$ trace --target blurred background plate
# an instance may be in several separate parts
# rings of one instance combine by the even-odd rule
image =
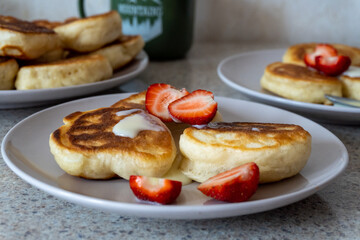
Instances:
[[[359,125],[360,123],[360,108],[356,108],[339,106],[330,106],[319,104],[301,102],[283,98],[262,89],[260,85],[260,80],[264,72],[265,67],[269,64],[277,61],[281,61],[286,49],[275,49],[271,50],[267,50],[248,52],[228,57],[220,62],[217,71],[221,80],[232,88],[237,90],[248,99],[275,106],[295,112],[320,122],[340,124]]]
[[[144,71],[148,64],[148,55],[143,51],[138,54],[138,55],[133,61],[124,67],[114,72],[113,76],[109,79],[93,83],[79,85],[66,87],[46,89],[22,90],[0,90],[0,109],[4,109],[28,107],[37,106],[54,103],[64,100],[76,97],[84,96],[105,90],[113,88],[132,79]]]

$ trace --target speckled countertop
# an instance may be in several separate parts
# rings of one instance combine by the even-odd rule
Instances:
[[[303,200],[281,208],[261,213],[230,218],[206,220],[164,220],[122,216],[84,207],[58,199],[26,183],[11,171],[0,158],[0,239],[360,239],[360,146],[360,126],[322,125],[338,137],[345,145],[350,155],[349,164],[344,174],[337,178],[332,184]],[[191,90],[202,88],[213,91],[216,95],[237,98],[243,98],[240,94],[220,81],[216,71],[217,66],[221,60],[228,56],[246,51],[283,47],[272,44],[246,44],[204,44],[194,46],[186,59],[182,60],[165,62],[151,62],[146,70],[133,81],[121,86],[120,90],[131,91],[142,90],[149,84],[157,82],[165,82],[170,83],[177,87],[185,87]],[[13,126],[24,118],[49,106],[22,109],[0,110],[0,134],[1,140]],[[119,91],[117,88],[102,94]]]

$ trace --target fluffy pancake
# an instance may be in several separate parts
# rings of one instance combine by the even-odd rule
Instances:
[[[135,36],[122,36],[116,41],[92,53],[93,54],[100,54],[104,56],[108,59],[114,70],[120,68],[124,66],[136,57],[136,56],[143,48],[145,44],[140,34]]]
[[[112,69],[110,64],[106,58],[100,55],[92,55],[90,56],[85,56],[67,59],[46,64],[33,65],[21,67],[18,73],[15,83],[15,87],[20,90],[31,89],[35,89],[52,88],[70,86],[100,81],[108,78],[112,76]]]
[[[298,65],[305,66],[304,59],[305,54],[308,53],[314,52],[316,44],[318,43],[304,43],[300,44],[297,44],[292,46],[288,48],[283,57],[283,62],[288,63],[296,64]],[[331,45],[337,50],[339,55],[343,55],[347,56],[351,58],[351,64],[356,66],[360,66],[360,49],[358,48],[345,45],[341,44],[329,44]]]
[[[172,135],[177,149],[177,154],[174,162],[170,170],[164,175],[162,177],[175,180],[180,181],[185,185],[190,183],[193,181],[183,174],[179,169],[181,163],[183,158],[183,156],[179,150],[179,142],[180,136],[186,128],[190,127],[190,125],[182,123],[169,122],[165,123]],[[145,110],[145,103],[146,91],[134,94],[127,98],[120,100],[112,105],[111,107],[123,107],[131,109],[141,109]],[[213,120],[214,122],[218,121],[222,121],[222,116],[218,111]]]
[[[149,114],[142,110],[134,110],[130,111],[125,108],[102,108],[83,112],[76,112],[64,118],[65,124],[51,134],[49,142],[51,152],[54,156],[57,163],[64,171],[72,175],[92,179],[105,179],[118,176],[128,179],[131,174],[148,176],[160,177],[166,173],[170,168],[174,160],[176,153],[176,148],[172,137],[166,126],[157,118]],[[120,129],[139,128],[139,132],[132,137],[126,136],[122,136],[114,134],[113,129],[116,125],[121,123],[125,123]],[[131,123],[140,123],[134,125]],[[125,125],[126,118],[128,120]]]
[[[337,78],[326,76],[302,66],[286,63],[276,62],[268,65],[266,68],[260,82],[263,88],[285,98],[305,102],[331,104],[324,96],[326,94],[337,96],[342,96],[342,87],[341,83]]]
[[[342,83],[343,89],[343,93],[344,97],[360,100],[360,67],[356,67],[350,66],[350,68],[340,76],[340,79]],[[350,73],[353,72],[357,70],[357,74],[353,75]]]
[[[56,33],[52,30],[44,27],[39,26],[31,22],[24,21],[8,16],[0,16],[0,56],[6,56],[21,59],[34,59],[39,57],[45,53],[54,49],[60,46],[60,42],[58,37]]]
[[[63,44],[65,48],[80,52],[88,52],[96,50],[109,43],[117,39],[121,36],[122,32],[121,18],[118,12],[114,11],[110,11],[110,12],[98,15],[91,16],[86,18],[78,19],[59,25],[54,27],[54,31],[59,35],[60,39]]]
[[[14,88],[14,80],[19,68],[17,61],[13,59],[0,58],[0,90],[10,90]]]
[[[186,128],[180,138],[180,149],[184,157],[180,167],[184,174],[196,181],[202,182],[219,173],[233,168],[248,162],[254,162],[259,166],[260,172],[260,182],[264,183],[278,181],[295,175],[304,167],[310,155],[311,149],[311,137],[309,133],[299,126],[286,124],[264,123],[238,123],[223,123],[209,124],[207,127],[200,129],[194,127]]]

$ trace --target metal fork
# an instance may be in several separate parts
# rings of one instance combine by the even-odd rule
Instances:
[[[329,100],[334,103],[335,107],[336,105],[350,107],[355,107],[360,108],[360,101],[358,100],[347,98],[335,96],[329,95],[325,95],[325,97]]]

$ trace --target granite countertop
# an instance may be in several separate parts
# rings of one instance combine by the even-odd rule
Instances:
[[[172,220],[131,217],[84,207],[56,198],[26,183],[8,168],[1,157],[0,162],[0,239],[144,239],[249,239],[360,239],[360,207],[359,203],[360,195],[359,187],[360,177],[360,127],[328,124],[320,124],[333,133],[345,144],[350,156],[348,167],[344,173],[328,186],[310,197],[290,205],[273,210],[255,214],[221,219],[199,220]],[[163,82],[170,83],[177,87],[185,87],[189,90],[201,88],[213,91],[215,95],[236,98],[243,98],[240,93],[232,89],[220,81],[216,71],[217,66],[221,60],[233,54],[254,50],[284,47],[272,44],[243,43],[215,44],[194,45],[186,59],[174,61],[160,62],[151,62],[146,70],[134,80],[127,83],[117,88],[99,94],[105,94],[121,91],[137,91],[144,90],[147,85],[157,82]],[[0,110],[0,136],[2,140],[6,133],[17,123],[26,117],[49,106],[21,109]]]

